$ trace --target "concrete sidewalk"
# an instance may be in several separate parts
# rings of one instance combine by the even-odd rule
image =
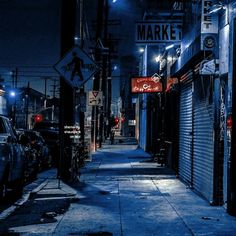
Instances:
[[[92,155],[92,161],[83,168],[80,182],[69,186],[62,182],[58,189],[58,181],[52,173],[51,178],[46,179],[43,186],[34,193],[36,200],[43,196],[45,200],[54,197],[54,202],[61,198],[66,198],[70,199],[70,204],[65,212],[52,216],[53,222],[34,224],[9,228],[9,232],[19,233],[21,235],[85,235],[92,236],[101,235],[106,236],[110,235],[123,236],[164,236],[171,235],[182,236],[186,235],[207,236],[232,236],[236,235],[236,218],[228,215],[223,207],[210,206],[206,201],[197,195],[190,189],[177,179],[172,171],[166,168],[161,167],[150,161],[150,156],[135,145],[130,145],[129,139],[127,142],[120,143],[118,142],[114,145],[105,144],[102,148]]]

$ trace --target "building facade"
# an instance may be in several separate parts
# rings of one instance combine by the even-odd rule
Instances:
[[[225,1],[221,2],[215,1],[200,0],[198,1],[174,2],[173,7],[178,6],[178,10],[182,11],[182,37],[180,43],[175,43],[171,50],[167,50],[169,43],[165,44],[165,50],[162,51],[162,59],[159,63],[162,68],[157,67],[155,72],[162,76],[164,88],[162,92],[156,95],[144,94],[139,95],[137,118],[139,122],[138,129],[140,146],[148,151],[156,152],[153,147],[158,146],[158,140],[171,144],[172,154],[168,156],[167,164],[172,167],[183,181],[206,199],[211,205],[224,205],[229,214],[236,215],[236,186],[235,182],[236,162],[235,157],[236,147],[235,143],[236,127],[233,121],[236,114],[235,81],[235,27],[236,1]],[[169,78],[179,82],[168,88],[168,82]],[[147,69],[150,61],[146,60],[142,63]],[[170,55],[173,60],[168,60]],[[164,59],[166,63],[163,67]]]

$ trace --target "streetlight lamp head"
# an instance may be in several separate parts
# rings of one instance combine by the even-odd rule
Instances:
[[[174,47],[176,45],[172,44],[167,46],[166,46],[165,50],[168,50]]]
[[[173,57],[172,56],[168,56],[167,58],[167,62],[172,62],[173,61]]]
[[[158,62],[160,62],[161,58],[161,56],[159,55],[155,57],[155,61]]]
[[[143,53],[144,52],[144,48],[140,48],[139,51],[139,52]]]
[[[11,97],[15,97],[16,95],[15,91],[10,91],[10,95]]]
[[[222,2],[219,2],[215,4],[211,6],[213,7],[210,7],[209,12],[209,14],[213,14],[218,12],[219,11],[223,9],[225,9],[225,7]]]
[[[74,44],[77,45],[79,44],[81,39],[77,36],[74,36]]]

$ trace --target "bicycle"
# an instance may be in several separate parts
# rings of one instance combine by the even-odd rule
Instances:
[[[81,175],[80,170],[85,164],[85,159],[88,158],[88,148],[86,144],[81,142],[73,145],[72,146],[72,151],[71,166],[70,170],[71,174],[71,181],[74,181],[72,182],[79,180]]]

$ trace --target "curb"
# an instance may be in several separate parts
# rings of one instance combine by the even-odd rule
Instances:
[[[29,198],[33,197],[35,195],[47,185],[49,181],[49,179],[46,179],[46,180],[41,183],[41,184],[31,191],[29,191],[30,193],[29,194]]]
[[[35,189],[31,190],[27,190],[23,193],[22,197],[12,204],[13,205],[3,211],[0,215],[0,221],[4,220],[10,215],[18,208],[24,204],[26,202],[33,196],[39,192],[43,187],[47,185],[48,181],[48,178],[45,180],[38,186]],[[35,181],[30,184],[30,185],[35,183],[37,181]]]

